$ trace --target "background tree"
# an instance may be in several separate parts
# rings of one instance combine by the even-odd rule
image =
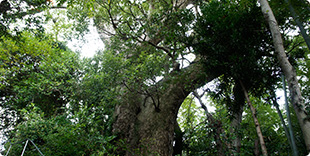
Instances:
[[[277,21],[269,5],[268,1],[263,0],[261,1],[260,2],[261,6],[263,15],[265,16],[271,30],[274,43],[275,47],[275,54],[278,58],[279,64],[287,80],[289,86],[292,105],[294,106],[295,112],[298,118],[301,129],[302,129],[305,142],[308,151],[310,151],[310,132],[307,130],[310,129],[310,122],[307,118],[307,113],[305,109],[305,105],[304,100],[301,94],[300,88],[298,84],[298,81],[295,69],[294,68],[289,61],[285,52],[281,35]]]
[[[47,117],[63,113],[65,109],[66,104],[71,100],[72,94],[75,89],[79,75],[78,68],[79,68],[78,59],[78,55],[68,49],[60,43],[48,39],[48,38],[40,40],[30,33],[24,33],[19,42],[11,39],[2,38],[2,42],[0,44],[1,62],[0,66],[1,74],[1,84],[0,88],[1,92],[1,108],[3,112],[1,115],[2,121],[1,126],[6,127],[20,121],[20,110],[33,103],[42,110]]]

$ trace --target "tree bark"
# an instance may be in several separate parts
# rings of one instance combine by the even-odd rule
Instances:
[[[139,94],[136,92],[128,91],[124,98],[123,103],[117,106],[115,113],[116,117],[113,127],[113,132],[119,136],[119,139],[124,140],[128,147],[121,149],[125,152],[122,154],[127,156],[136,155],[154,155],[171,156],[173,152],[174,129],[175,127],[178,110],[184,100],[189,94],[190,92],[217,77],[219,75],[213,74],[207,76],[202,73],[203,67],[200,63],[197,62],[192,64],[188,67],[180,70],[171,72],[170,76],[157,83],[159,87],[164,89],[158,92],[152,92],[151,95],[156,95],[155,97],[149,97]],[[152,98],[155,98],[159,100],[152,100]],[[156,105],[157,109],[153,106]]]
[[[252,104],[248,94],[248,92],[241,81],[240,80],[240,84],[243,90],[244,94],[245,97],[250,108],[253,118],[256,130],[260,143],[262,152],[264,156],[267,156],[268,154],[265,142],[264,141],[263,135],[261,130],[260,125],[256,116],[256,110]]]
[[[254,155],[256,156],[260,156],[259,144],[259,140],[257,139],[255,139],[254,144]]]
[[[304,101],[301,92],[300,88],[298,84],[298,80],[296,76],[296,72],[295,70],[288,60],[283,44],[283,42],[279,28],[276,20],[271,9],[267,0],[260,0],[261,8],[262,12],[266,19],[269,25],[271,31],[274,44],[275,48],[275,53],[278,59],[281,68],[287,80],[289,87],[291,102],[294,108],[300,126],[303,133],[303,136],[308,153],[310,150],[310,122],[307,118],[307,114],[306,114]]]
[[[232,140],[232,145],[233,151],[234,153],[238,153],[238,154],[240,153],[241,143],[241,138],[239,134],[239,131],[241,127],[242,117],[243,109],[243,105],[241,105],[241,107],[239,111],[237,112],[233,112],[232,116],[234,117],[232,119],[230,124],[231,128],[232,126],[231,133],[235,135],[235,139]]]
[[[241,86],[238,82],[236,82],[233,89],[234,99],[234,109],[232,109],[232,117],[230,125],[231,126],[231,130],[230,131],[232,135],[233,133],[235,137],[236,138],[232,140],[232,151],[237,154],[241,153],[240,152],[241,144],[241,135],[239,132],[241,128],[242,116],[244,106],[245,102],[245,99],[242,87]],[[235,109],[238,108],[240,109]]]

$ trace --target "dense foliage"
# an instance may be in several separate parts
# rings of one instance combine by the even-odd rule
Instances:
[[[175,127],[174,144],[175,155],[260,155],[261,151],[251,112],[246,102],[241,85],[245,86],[257,111],[255,115],[259,120],[269,155],[290,155],[292,151],[274,102],[279,96],[274,93],[282,89],[280,78],[281,72],[276,59],[271,34],[260,8],[254,0],[240,0],[236,1],[222,0],[200,1],[183,3],[162,1],[153,2],[124,0],[120,1],[96,1],[62,0],[56,1],[34,0],[24,0],[16,1],[2,0],[0,6],[0,73],[0,105],[1,119],[0,126],[8,141],[5,145],[6,151],[11,146],[10,155],[20,155],[27,139],[32,140],[45,155],[123,155],[122,151],[129,151],[133,155],[141,154],[145,150],[148,155],[157,153],[148,149],[151,145],[140,140],[141,148],[133,149],[113,131],[113,124],[122,103],[130,104],[139,93],[145,97],[144,104],[149,100],[154,104],[155,112],[160,113],[160,96],[165,95],[165,90],[178,81],[189,78],[182,75],[182,71],[188,71],[193,64],[203,63],[203,71],[193,71],[204,76],[215,72],[217,77],[211,86],[204,86],[199,89],[208,96],[195,97],[191,93],[175,113],[178,117]],[[276,0],[271,2],[284,37],[290,61],[296,69],[306,106],[306,110],[310,112],[309,101],[310,94],[309,85],[309,56],[310,52],[301,36],[287,34],[288,31],[295,31],[296,26],[288,11],[288,6]],[[60,29],[72,29],[72,33],[81,34],[86,31],[90,20],[93,20],[105,44],[105,51],[99,51],[91,58],[80,58],[79,54],[70,50],[64,42],[59,42]],[[309,24],[309,4],[302,0],[289,1],[295,7],[304,25]],[[293,129],[299,154],[306,154],[304,140],[295,114],[292,114]],[[56,22],[50,9],[63,9],[67,7],[65,11],[59,13],[73,20],[73,24],[69,24],[59,17]],[[54,34],[48,34],[41,25],[52,19],[54,26]],[[35,147],[29,144],[25,152],[26,155],[39,155]],[[232,123],[239,111],[243,117],[237,129]],[[214,107],[216,111],[208,112],[201,100]],[[185,87],[198,89],[201,85],[189,80],[193,84]],[[233,142],[240,138],[240,150]],[[141,108],[131,112],[124,112],[129,114],[140,113]],[[21,22],[26,23],[23,28],[17,25]],[[140,130],[136,126],[135,133]]]
[[[19,110],[24,108],[31,103],[33,103],[42,110],[47,117],[54,115],[60,114],[65,111],[64,109],[66,105],[71,99],[73,92],[75,89],[79,75],[78,69],[79,65],[77,62],[79,56],[69,50],[61,43],[56,42],[49,39],[38,39],[33,35],[28,33],[24,33],[22,38],[18,41],[11,39],[2,38],[2,41],[0,45],[1,57],[1,62],[0,66],[1,74],[1,102],[2,112],[1,117],[3,122],[1,126],[6,127],[13,124],[16,120],[20,121],[20,115]]]

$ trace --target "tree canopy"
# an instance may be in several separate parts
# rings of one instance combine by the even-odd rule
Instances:
[[[309,112],[309,50],[305,39],[297,31],[297,23],[289,12],[294,8],[303,27],[309,34],[309,2],[302,0],[292,0],[288,3],[276,0],[270,2],[271,9],[264,13],[265,1],[243,0],[219,0],[201,1],[181,0],[169,1],[163,0],[139,1],[133,0],[107,1],[91,0],[87,1],[75,0],[2,0],[0,4],[0,72],[0,97],[1,126],[8,141],[2,154],[17,155],[26,147],[25,141],[30,140],[46,155],[228,155],[267,155],[289,155],[293,153],[291,137],[285,132],[287,122],[291,122],[298,152],[301,156],[310,150],[307,140],[308,133],[304,129],[310,121]],[[90,58],[81,58],[79,53],[69,49],[64,40],[82,37],[92,20],[106,48]],[[278,108],[275,102],[280,97],[279,93],[283,90],[281,78],[283,72],[287,78],[291,99],[292,121],[287,120],[282,107]],[[281,62],[275,39],[275,35],[281,35],[285,49],[283,57],[291,64],[293,78],[289,77]],[[25,151],[26,156],[38,154],[34,146],[28,145]],[[280,33],[276,34],[270,23],[270,12],[274,14],[276,26]],[[260,149],[263,145],[260,138],[264,139],[267,149]],[[294,89],[300,87],[302,95],[296,94]],[[45,30],[49,24],[53,24],[52,31]],[[216,111],[207,111],[211,104]],[[292,83],[292,79],[298,79],[297,86]],[[54,15],[53,10],[62,9]],[[257,130],[258,119],[261,131]]]

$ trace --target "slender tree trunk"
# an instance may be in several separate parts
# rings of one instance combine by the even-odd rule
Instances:
[[[288,103],[286,89],[286,85],[284,75],[282,75],[283,88],[284,92],[285,102],[285,106],[287,114],[288,125],[289,129],[290,140],[293,154],[294,156],[298,156],[298,152],[297,147],[295,141],[294,133],[293,132],[293,128],[291,122],[290,112]]]
[[[293,152],[292,142],[291,144],[291,139],[288,129],[286,125],[282,114],[280,108],[279,110],[279,106],[277,102],[275,101],[277,100],[273,100],[273,104],[276,108],[278,114],[284,129],[286,135],[289,143],[292,150]]]
[[[256,156],[260,156],[259,144],[259,140],[257,139],[255,139],[254,144],[254,155]]]
[[[256,110],[252,104],[249,97],[248,93],[242,82],[240,80],[240,85],[242,86],[244,94],[251,111],[253,118],[256,130],[260,143],[263,155],[266,156],[268,155],[266,146],[264,140],[263,135],[261,130],[260,125],[256,116]]]
[[[221,121],[215,119],[209,112],[206,105],[203,103],[202,99],[201,99],[203,95],[199,95],[197,91],[195,90],[193,93],[193,94],[198,100],[201,106],[201,107],[204,111],[207,118],[207,121],[213,125],[213,127],[211,128],[215,129],[215,136],[216,148],[218,152],[217,153],[218,156],[224,156],[225,154],[224,144],[222,140],[221,136],[224,132]]]
[[[302,36],[304,39],[309,50],[310,50],[310,37],[307,35],[306,30],[305,30],[303,25],[302,22],[300,22],[299,18],[296,12],[295,11],[295,10],[291,4],[288,0],[285,0],[285,1],[289,6],[290,11],[294,20],[299,28],[300,31]]]
[[[306,114],[304,101],[301,92],[300,88],[298,84],[298,80],[296,76],[296,72],[295,70],[288,60],[288,59],[285,52],[281,35],[277,22],[275,18],[267,0],[260,0],[261,8],[262,12],[266,19],[269,25],[272,35],[275,48],[276,55],[278,59],[281,68],[287,80],[289,87],[291,101],[293,106],[301,128],[307,149],[308,153],[310,150],[310,122],[307,118],[307,114]]]
[[[219,75],[209,75],[209,77],[202,73],[203,66],[197,62],[188,67],[171,73],[169,78],[166,78],[158,83],[158,88],[162,88],[164,89],[156,93],[153,89],[149,89],[150,94],[155,96],[145,96],[129,90],[124,96],[123,103],[117,107],[115,112],[116,116],[115,122],[113,126],[113,132],[118,135],[120,140],[124,140],[128,147],[121,149],[125,152],[120,155],[132,156],[130,155],[152,155],[171,156],[173,153],[173,148],[174,132],[178,110],[181,105],[190,92],[215,78]]]

